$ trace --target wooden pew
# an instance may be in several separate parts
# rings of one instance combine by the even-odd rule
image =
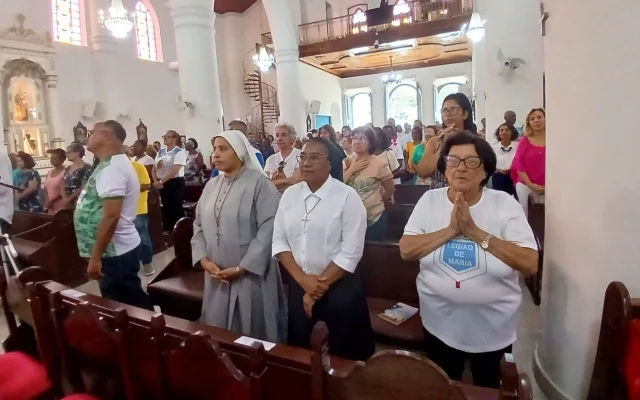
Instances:
[[[153,250],[153,254],[159,253],[167,249],[168,247],[163,234],[162,216],[159,191],[155,189],[153,189],[148,192],[148,228]]]
[[[418,201],[430,187],[427,185],[395,185],[395,191],[394,196],[395,204],[402,204],[415,205]]]
[[[18,263],[24,267],[34,265],[41,266],[51,274],[52,279],[70,286],[78,286],[87,282],[86,269],[86,261],[79,255],[73,221],[73,209],[62,209],[53,215],[16,211],[14,215],[15,230],[12,236],[12,240],[18,254]],[[20,230],[25,227],[33,227],[27,231]],[[35,223],[42,223],[34,228]]]
[[[377,359],[384,360],[387,353],[376,355],[366,364],[328,356],[325,326],[325,340],[315,347],[323,350],[310,351],[278,344],[266,353],[258,346],[250,347],[233,343],[241,334],[161,315],[87,294],[80,294],[54,282],[44,282],[29,286],[29,303],[33,312],[42,359],[58,394],[70,388],[77,390],[85,389],[95,394],[100,393],[104,400],[124,398],[131,399],[241,399],[282,400],[317,399],[317,388],[325,389],[325,399],[357,399],[374,397],[359,397],[350,392],[344,397],[335,396],[331,381],[326,379],[327,370],[335,370],[334,376],[342,376],[342,371],[352,371],[360,366],[367,381]],[[453,384],[463,395],[462,399],[486,400],[527,399],[525,391],[514,392],[512,388],[518,388],[522,378],[526,388],[527,378],[519,375],[512,364],[509,374],[503,374],[503,384],[500,390],[480,388],[460,383]],[[428,397],[438,393],[433,389],[427,393],[415,392],[415,399],[439,399],[444,397]],[[353,378],[342,381],[348,389],[353,388]],[[393,385],[393,376],[384,375],[384,383]],[[404,352],[397,352],[415,360],[420,357]],[[68,380],[72,385],[63,385]]]
[[[23,232],[31,230],[51,222],[53,216],[46,213],[42,213],[30,212],[19,210],[14,210],[14,213],[12,221],[12,226],[10,234],[15,235],[19,234]]]
[[[545,207],[544,203],[534,203],[530,195],[528,205],[528,220],[537,242],[539,251],[538,270],[535,275],[525,278],[525,283],[531,294],[535,305],[540,305],[541,300],[543,265],[544,247],[545,221]]]
[[[208,179],[201,184],[190,184],[185,186],[185,193],[183,207],[186,216],[191,218],[195,218],[195,210],[197,203],[208,180]]]
[[[410,204],[390,204],[386,203],[385,208],[388,219],[388,226],[386,238],[387,241],[397,243],[403,235],[405,227],[414,208],[414,205]]]
[[[626,379],[624,375],[624,366],[629,328],[632,319],[640,319],[640,298],[632,299],[625,285],[620,282],[611,282],[608,286],[605,293],[599,337],[591,381],[587,400],[598,400],[602,399],[613,400],[628,400]]]
[[[423,326],[419,313],[397,326],[378,317],[378,315],[397,303],[402,302],[414,307],[419,308],[419,301],[416,284],[416,279],[420,269],[418,261],[404,261],[400,256],[400,252],[397,244],[366,242],[363,256],[356,269],[361,277],[369,309],[370,318],[377,342],[397,346],[419,350],[424,348]]]

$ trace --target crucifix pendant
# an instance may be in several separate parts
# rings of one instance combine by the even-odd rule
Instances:
[[[216,233],[217,239],[217,244],[219,247],[220,242],[220,238],[222,235],[218,232]]]
[[[303,218],[305,219],[300,220],[304,223],[303,227],[306,229],[307,222],[311,221],[308,219],[308,215],[307,215]]]

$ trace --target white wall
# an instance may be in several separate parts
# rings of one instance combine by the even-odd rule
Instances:
[[[640,297],[640,248],[637,241],[640,223],[640,177],[637,171],[637,150],[640,146],[640,137],[633,127],[637,124],[637,95],[640,91],[640,56],[637,41],[640,36],[640,27],[636,20],[640,12],[640,2],[629,0],[620,2],[621,7],[609,8],[603,13],[601,0],[563,0],[545,2],[546,11],[550,13],[545,41],[545,67],[547,79],[547,127],[546,230],[544,274],[541,311],[542,317],[542,333],[536,351],[536,361],[546,379],[556,388],[549,398],[585,399],[589,385],[598,338],[605,288],[611,281],[620,280],[626,285],[632,297]]]
[[[114,71],[120,83],[117,88],[111,88],[117,92],[117,104],[107,105],[111,109],[116,109],[130,113],[131,118],[127,120],[120,120],[130,136],[127,142],[133,142],[135,135],[135,128],[140,117],[149,128],[149,140],[158,140],[167,129],[182,130],[182,114],[176,109],[176,99],[179,94],[179,86],[176,72],[168,71],[167,63],[175,60],[175,43],[173,35],[173,26],[169,8],[163,0],[151,0],[159,20],[163,47],[164,63],[156,63],[137,59],[135,35],[132,31],[128,38],[118,42],[117,57],[118,70]],[[57,50],[56,66],[58,73],[58,98],[60,116],[61,136],[68,144],[73,138],[72,127],[80,120],[89,127],[94,120],[83,120],[81,114],[83,102],[89,100],[99,100],[110,97],[96,91],[96,82],[101,78],[96,72],[93,50],[88,36],[88,46],[75,46],[56,42],[53,47]],[[51,0],[21,0],[19,1],[3,1],[0,7],[0,30],[15,25],[15,16],[20,13],[26,16],[25,27],[30,28],[42,35],[47,31],[52,32],[51,11]],[[89,37],[89,19],[94,17],[89,14],[88,0],[85,0],[85,10],[87,33]],[[126,1],[125,5],[130,11],[133,7],[134,1]],[[115,118],[115,115],[105,115],[98,118]]]
[[[433,89],[433,83],[435,79],[456,76],[466,76],[470,80],[472,75],[470,62],[414,69],[399,71],[404,78],[415,78],[421,90],[422,96],[422,119],[424,124],[430,124],[434,122]],[[342,79],[341,83],[343,90],[369,87],[372,91],[373,103],[372,111],[373,115],[373,124],[377,126],[382,126],[386,123],[385,110],[385,88],[380,77],[385,74],[381,74],[369,75]]]
[[[314,100],[320,101],[321,103],[319,114],[332,116],[332,126],[337,129],[340,129],[342,125],[342,96],[341,79],[335,76],[304,63],[300,62],[300,88],[305,105],[305,109],[308,109],[310,103]],[[312,118],[312,125],[314,123]]]

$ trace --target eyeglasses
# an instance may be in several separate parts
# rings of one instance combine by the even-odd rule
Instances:
[[[480,167],[483,163],[482,159],[476,156],[469,157],[462,159],[456,156],[450,155],[445,156],[445,165],[448,167],[458,167],[462,161],[468,169],[476,169]]]
[[[364,136],[354,136],[352,139],[352,141],[368,141],[368,138]]]
[[[284,162],[286,161],[281,161],[279,164],[278,169],[277,167],[278,172],[283,172],[284,167],[286,163]]]
[[[168,134],[170,135],[165,135],[162,137],[167,138],[177,138],[177,136],[172,134]]]
[[[456,115],[463,109],[460,107],[450,107],[446,108],[442,108],[441,110],[441,114],[444,115]]]
[[[322,159],[328,158],[328,156],[322,156],[318,154],[311,154],[309,155],[301,155],[297,156],[297,159],[300,164],[305,164],[308,160],[311,164],[315,164],[317,163]]]

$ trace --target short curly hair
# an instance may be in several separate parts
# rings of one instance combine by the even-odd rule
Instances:
[[[437,163],[437,168],[440,173],[445,174],[446,166],[445,160],[453,146],[456,146],[470,144],[474,145],[476,151],[481,161],[486,174],[486,176],[480,184],[482,187],[486,185],[489,180],[496,170],[497,160],[495,153],[490,145],[482,138],[473,132],[469,131],[462,131],[446,139],[445,143]]]
[[[499,133],[502,126],[507,126],[511,132],[511,140],[514,141],[519,137],[519,133],[515,127],[506,123],[501,123],[498,127],[495,132],[495,136],[498,141],[501,141]]]
[[[27,153],[19,150],[16,156],[23,160],[25,170],[26,169],[30,169],[34,168],[36,164],[33,158],[30,154]]]

